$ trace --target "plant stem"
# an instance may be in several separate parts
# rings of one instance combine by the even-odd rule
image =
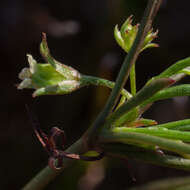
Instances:
[[[136,93],[136,77],[135,64],[133,64],[130,72],[130,80],[131,94],[134,96]]]
[[[142,19],[141,24],[134,42],[129,52],[124,61],[116,81],[116,83],[113,89],[103,110],[98,116],[93,125],[90,129],[86,134],[87,137],[86,137],[89,142],[89,145],[94,144],[92,143],[96,142],[97,137],[100,132],[105,121],[105,120],[114,107],[119,97],[120,93],[120,92],[123,88],[127,80],[132,66],[136,61],[145,38],[152,25],[152,22],[157,12],[162,1],[163,0],[149,0]]]
[[[114,89],[115,84],[116,83],[102,78],[90,76],[84,75],[82,75],[80,80],[81,84],[85,86],[89,85],[104,86],[112,89],[113,87]],[[130,99],[132,96],[128,91],[123,88],[121,91],[121,93],[125,98]]]

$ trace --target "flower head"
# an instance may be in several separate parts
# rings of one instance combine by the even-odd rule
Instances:
[[[28,56],[29,68],[24,68],[19,74],[19,78],[23,81],[18,85],[18,89],[28,88],[32,88],[36,91],[33,93],[33,97],[42,95],[59,94],[66,94],[71,92],[79,88],[80,86],[80,73],[71,67],[65,65],[55,60],[50,54],[50,52],[47,45],[46,38],[45,34],[43,34],[43,38],[42,42],[40,46],[41,53],[45,59],[47,63],[37,63],[35,59],[33,59],[32,55],[26,55]]]
[[[139,24],[133,25],[132,24],[132,16],[130,16],[122,25],[120,30],[118,29],[118,25],[115,26],[114,33],[115,38],[118,44],[128,53],[130,50],[136,37],[137,33],[139,29]],[[152,43],[152,40],[157,37],[158,31],[154,32],[153,33],[153,29],[151,29],[148,33],[146,37],[145,38],[143,45],[141,49],[141,52],[146,49],[149,48],[154,47],[158,47],[158,44]]]

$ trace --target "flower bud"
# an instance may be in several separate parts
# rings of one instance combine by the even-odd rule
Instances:
[[[133,26],[132,23],[132,16],[130,16],[123,24],[121,27],[121,28],[119,32],[118,25],[115,26],[114,33],[115,38],[118,44],[128,53],[130,50],[136,37],[137,33],[139,29],[139,24],[137,24]],[[149,48],[154,47],[158,47],[158,44],[152,43],[151,43],[153,39],[157,37],[158,31],[154,32],[153,33],[153,29],[151,29],[148,33],[146,37],[145,38],[143,45],[141,49],[141,52],[146,49]]]
[[[37,63],[35,59],[33,59],[32,55],[26,55],[28,56],[29,68],[25,68],[20,72],[19,77],[22,81],[18,86],[18,89],[28,88],[32,88],[36,90],[33,94],[33,98],[34,97],[42,95],[52,95],[65,94],[70,93],[80,87],[80,73],[71,67],[62,64],[54,59],[50,54],[50,52],[47,45],[46,38],[45,34],[43,34],[43,39],[40,48],[41,53],[47,62],[48,63]]]

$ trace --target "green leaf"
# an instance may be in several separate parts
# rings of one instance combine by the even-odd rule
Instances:
[[[114,112],[109,116],[105,125],[111,126],[111,124],[116,122],[116,120],[117,120],[125,114],[126,114],[133,109],[144,102],[145,101],[151,97],[156,93],[166,87],[167,87],[175,82],[175,81],[169,78],[161,78],[163,79],[158,79],[153,81],[149,84],[144,86],[139,92],[125,103],[117,110]]]
[[[171,66],[159,75],[157,77],[161,78],[165,77],[169,77],[173,75],[177,74],[183,69],[190,66],[190,57],[189,57],[187,58],[186,58],[182,60],[179,61]]]
[[[138,108],[134,108],[134,109],[129,112],[128,112],[121,117],[120,116],[120,120],[119,118],[114,124],[114,127],[118,127],[125,124],[128,125],[126,124],[134,121],[139,117],[139,112]]]
[[[101,147],[108,156],[121,158],[124,159],[129,159],[127,158],[135,159],[149,163],[150,163],[167,167],[176,168],[185,170],[189,171],[190,169],[190,160],[188,159],[184,159],[181,157],[177,156],[173,156],[165,154],[163,156],[154,151],[149,151],[144,148],[140,148],[135,146],[119,143],[103,143],[105,144],[101,144]]]
[[[160,74],[154,77],[147,82],[147,84],[151,82],[151,81],[155,79],[169,77],[177,81],[184,77],[187,73],[187,69],[189,70],[190,62],[190,57],[184,59],[179,61],[172,65]],[[185,68],[186,70],[184,70]]]
[[[142,147],[143,143],[145,145],[152,145],[160,147],[162,149],[167,150],[178,153],[179,154],[183,156],[186,156],[190,154],[190,145],[182,142],[178,140],[174,140],[168,139],[162,137],[154,136],[149,134],[145,134],[137,132],[128,132],[130,131],[128,130],[132,128],[116,127],[118,128],[114,128],[110,131],[111,130],[104,130],[100,137],[100,143],[118,143],[129,144]]]
[[[173,130],[172,129],[176,130],[180,130],[184,131],[186,130],[190,130],[190,119],[186,119],[184,120],[183,120],[171,122],[166,123],[158,125],[151,127],[147,127],[150,128],[156,128],[154,127],[161,128],[165,128],[169,129]]]
[[[190,85],[188,84],[183,84],[185,85],[180,85],[172,87],[165,89],[162,90],[158,92],[150,98],[145,101],[141,106],[141,108],[145,106],[150,103],[160,100],[167,99],[175,97],[184,96],[190,96]]]
[[[141,118],[137,120],[133,123],[133,127],[150,126],[155,125],[158,123],[154,120]]]
[[[166,139],[180,140],[186,142],[190,142],[190,132],[186,132],[175,130],[171,130],[163,127],[159,127],[156,126],[149,128],[144,127],[146,128],[125,128],[124,132],[132,132],[141,133],[145,134],[150,135],[161,137],[168,138]]]

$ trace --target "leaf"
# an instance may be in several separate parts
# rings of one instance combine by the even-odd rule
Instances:
[[[177,81],[184,77],[187,73],[187,69],[188,71],[189,70],[190,62],[190,57],[184,59],[179,61],[172,65],[160,74],[154,77],[147,82],[148,85],[152,80],[154,80],[160,78],[165,78],[169,77]],[[185,68],[186,70],[184,70]]]
[[[154,120],[141,118],[131,123],[130,127],[135,127],[150,126],[155,125],[158,123]]]
[[[190,130],[190,119],[187,119],[183,120],[171,122],[166,123],[150,127],[147,128],[156,128],[154,127],[159,128],[165,128],[173,130],[173,129],[176,130],[180,130],[184,131],[186,130]]]
[[[144,102],[141,106],[141,108],[145,106],[150,103],[160,100],[167,99],[175,97],[184,96],[190,96],[190,85],[188,84],[183,84],[185,85],[180,85],[172,87],[162,90],[158,92],[150,98]]]
[[[139,110],[136,108],[134,108],[134,109],[129,112],[128,112],[121,117],[119,117],[121,118],[117,120],[114,124],[114,126],[118,127],[125,124],[127,125],[127,123],[130,123],[136,120],[139,116]]]
[[[145,134],[137,132],[132,132],[128,130],[141,129],[139,128],[134,128],[116,127],[118,128],[114,128],[110,131],[111,130],[105,130],[102,134],[100,138],[100,143],[118,143],[129,144],[142,147],[143,143],[145,145],[153,145],[158,146],[162,149],[167,150],[178,153],[179,154],[183,156],[185,155],[189,155],[190,153],[190,145],[182,142],[183,141],[177,140],[173,140],[148,134]],[[187,142],[189,139],[189,137],[185,136],[187,137]],[[170,132],[172,131],[174,130],[170,130]],[[180,139],[180,134],[179,137]]]
[[[146,128],[126,128],[126,126],[124,132],[132,132],[141,133],[149,135],[151,135],[159,137],[168,138],[166,139],[180,140],[186,142],[190,142],[190,132],[186,132],[175,130],[171,130],[163,127],[159,127],[153,126],[155,127],[148,128],[144,127]]]
[[[190,66],[190,57],[189,57],[187,58],[186,58],[182,60],[179,61],[171,66],[159,75],[157,77],[161,78],[165,77],[169,77],[173,75],[177,74],[183,69]]]
[[[163,79],[158,79],[153,81],[149,84],[144,86],[139,92],[125,103],[117,110],[110,115],[107,120],[106,125],[110,125],[111,127],[111,123],[113,123],[125,114],[126,114],[133,109],[144,102],[145,101],[151,97],[156,93],[166,87],[167,87],[175,82],[175,81],[169,78],[161,78]]]

